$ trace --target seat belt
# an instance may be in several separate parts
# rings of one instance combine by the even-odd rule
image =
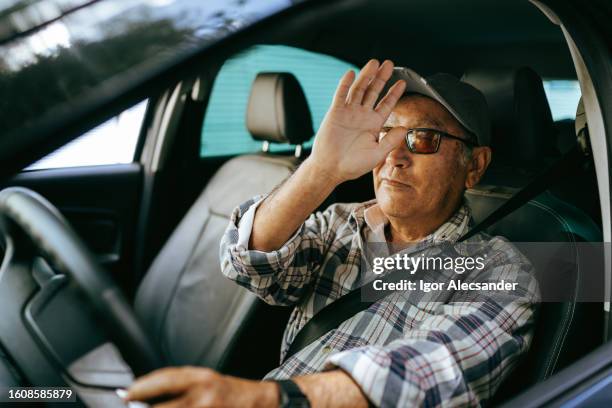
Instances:
[[[515,194],[507,201],[460,238],[457,242],[464,241],[494,224],[498,221],[516,210],[557,182],[581,167],[588,157],[579,146],[575,146],[551,167],[537,176],[526,186]],[[376,292],[375,300],[366,302],[361,300],[361,287],[355,289],[326,306],[308,321],[304,327],[300,330],[291,344],[286,355],[285,360],[292,356],[331,330],[336,328],[343,322],[360,312],[369,308],[372,304],[388,295],[382,291]],[[395,271],[387,276],[391,277],[399,271]]]

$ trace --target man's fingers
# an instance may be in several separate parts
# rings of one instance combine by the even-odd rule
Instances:
[[[399,99],[403,94],[406,87],[405,81],[399,80],[391,87],[387,93],[383,98],[378,104],[375,109],[383,118],[383,123],[387,119]]]
[[[378,70],[380,64],[377,60],[373,59],[364,65],[356,80],[351,87],[349,93],[347,101],[348,105],[361,105],[365,91],[366,91],[371,80],[375,77]]]
[[[367,89],[363,99],[363,105],[372,108],[374,105],[386,83],[392,75],[394,65],[392,61],[386,60],[379,68],[375,77],[370,83]]]
[[[164,368],[153,372],[137,379],[128,390],[127,400],[133,400],[144,401],[165,395],[172,394],[179,394],[185,391],[191,385],[192,381],[189,376],[185,374],[183,369],[175,368]]]
[[[349,91],[352,84],[355,78],[355,74],[353,70],[348,70],[342,77],[336,90],[335,94],[333,98],[333,106],[343,106],[346,104]]]
[[[395,127],[386,133],[385,137],[379,140],[379,148],[383,157],[396,148],[404,141],[407,132],[407,128],[401,127]]]

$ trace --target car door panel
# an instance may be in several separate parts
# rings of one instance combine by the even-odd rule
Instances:
[[[27,171],[21,173],[1,187],[22,186],[34,190],[52,202],[62,213],[77,233],[127,293],[131,293],[133,288],[133,266],[135,231],[140,202],[142,179],[142,169],[139,163],[76,167]]]

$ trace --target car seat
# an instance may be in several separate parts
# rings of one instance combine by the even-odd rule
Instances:
[[[570,274],[556,277],[565,280],[572,289],[568,298],[561,301],[540,303],[534,337],[530,350],[496,395],[495,401],[499,402],[527,387],[549,377],[557,371],[593,349],[602,339],[602,303],[587,303],[579,302],[586,274],[584,267],[586,260],[577,247],[579,242],[598,242],[602,240],[601,231],[591,218],[574,206],[546,191],[490,227],[487,232],[493,235],[501,235],[516,243],[537,242],[568,243],[561,247],[571,252],[575,265]],[[464,80],[480,89],[485,94],[491,111],[493,124],[491,144],[494,153],[492,167],[495,171],[487,177],[486,183],[466,191],[466,200],[471,208],[476,223],[482,220],[512,196],[519,189],[511,187],[526,184],[525,178],[535,169],[543,167],[542,159],[551,155],[555,134],[548,104],[540,77],[528,67],[516,70],[500,71],[474,71],[466,73]],[[555,271],[550,268],[552,260],[543,256],[532,258],[536,271],[549,275],[544,281],[549,283]],[[541,286],[542,296],[546,299],[549,287]],[[526,171],[517,171],[520,165]],[[501,163],[493,164],[497,160]]]
[[[312,119],[303,90],[294,76],[288,73],[259,73],[253,83],[248,104],[246,121],[247,127],[253,138],[264,142],[264,152],[235,157],[220,167],[174,231],[150,267],[136,294],[135,310],[145,328],[164,355],[167,365],[200,365],[225,371],[235,352],[259,344],[255,338],[240,345],[237,341],[249,330],[262,333],[267,329],[253,329],[252,325],[265,325],[265,319],[254,321],[256,311],[267,306],[252,294],[228,279],[220,271],[219,244],[234,208],[255,195],[268,193],[290,175],[301,160],[295,155],[274,155],[268,152],[269,143],[289,143],[298,146],[298,156],[302,144],[313,136]],[[257,358],[265,353],[256,349],[251,354],[252,362],[243,361],[243,366],[249,363],[257,364]],[[259,338],[263,348],[269,342],[267,338]],[[278,348],[272,354],[278,356]]]

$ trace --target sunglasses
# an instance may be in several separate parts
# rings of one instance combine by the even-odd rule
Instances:
[[[433,154],[438,151],[442,137],[458,140],[470,146],[478,146],[475,142],[456,136],[447,133],[439,130],[427,128],[416,128],[407,130],[405,138],[406,143],[410,151],[417,154]],[[379,134],[379,138],[384,137],[393,127],[383,127]]]

